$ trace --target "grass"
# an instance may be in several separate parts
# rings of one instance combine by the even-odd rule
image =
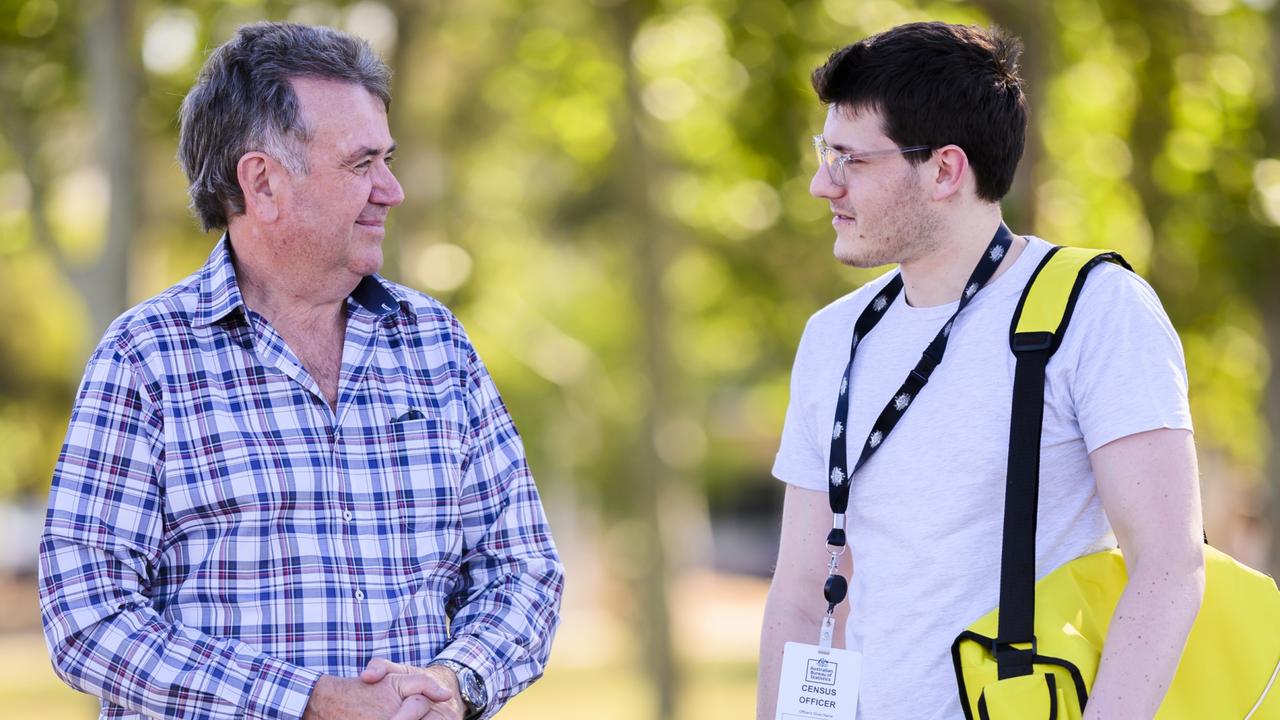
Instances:
[[[673,593],[673,631],[681,661],[682,694],[673,720],[694,720],[704,718],[748,718],[754,713],[755,646],[764,589],[759,581],[702,574],[677,580]],[[640,674],[633,634],[625,632],[618,621],[600,612],[595,604],[566,598],[563,621],[549,668],[544,678],[513,700],[498,716],[507,720],[655,720],[656,700]],[[0,635],[0,718],[7,720],[88,720],[97,717],[97,701],[62,684],[54,675],[40,634],[30,630]]]
[[[544,678],[513,700],[499,716],[515,720],[654,720],[655,701],[635,668],[625,666],[573,667],[557,668],[553,665]],[[97,700],[64,686],[51,671],[41,636],[25,634],[0,638],[0,716],[10,720],[87,720],[97,717]],[[680,720],[714,717],[750,718],[754,705],[755,661],[738,662],[700,662],[686,666],[685,689],[676,717]]]

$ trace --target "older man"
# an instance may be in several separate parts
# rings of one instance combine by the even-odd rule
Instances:
[[[46,637],[55,668],[66,683],[101,698],[103,718],[470,718],[490,715],[542,673],[556,625],[563,575],[517,432],[484,366],[459,323],[439,302],[377,276],[387,214],[404,196],[389,166],[396,147],[388,131],[389,71],[363,41],[329,29],[264,23],[246,26],[211,55],[182,107],[180,152],[193,206],[204,228],[227,230],[204,266],[187,279],[123,315],[110,327],[89,362],[54,475],[41,551],[41,600]]]

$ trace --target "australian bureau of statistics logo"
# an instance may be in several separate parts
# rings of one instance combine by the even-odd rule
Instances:
[[[807,682],[828,685],[835,685],[836,677],[837,663],[824,658],[808,660],[807,665],[806,678]]]

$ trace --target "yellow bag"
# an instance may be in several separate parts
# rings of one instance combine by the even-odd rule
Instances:
[[[1036,584],[1035,632],[1038,658],[1033,660],[1035,674],[998,681],[992,646],[997,633],[998,609],[974,623],[954,642],[952,653],[967,718],[1035,720],[1039,718],[1078,719],[1094,679],[1110,619],[1127,579],[1123,557],[1118,549],[1088,555],[1063,565]],[[1271,578],[1245,566],[1210,546],[1205,546],[1206,592],[1173,682],[1156,717],[1160,720],[1236,718],[1275,720],[1280,714],[1280,594]],[[1056,687],[1055,707],[1047,713],[1040,711],[1047,693],[1047,676]],[[1009,696],[1019,684],[1033,681],[1039,693]],[[988,714],[978,709],[985,694]]]
[[[1001,606],[1009,609],[1002,625],[999,608],[975,622],[958,636],[951,649],[962,706],[967,720],[1078,720],[1083,714],[1114,609],[1128,579],[1120,550],[1101,551],[1066,563],[1036,583],[1034,579],[1034,536],[1045,365],[1059,344],[1089,269],[1106,260],[1127,266],[1117,254],[1094,250],[1054,247],[1031,278],[1015,316],[1011,344],[1017,356],[1001,576]],[[1280,720],[1280,594],[1274,580],[1205,545],[1206,591],[1173,682],[1156,716],[1157,720],[1192,720],[1219,719]]]

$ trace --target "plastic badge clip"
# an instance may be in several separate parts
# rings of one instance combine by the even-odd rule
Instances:
[[[834,513],[832,529],[827,537],[826,546],[828,552],[834,557],[838,557],[844,553],[847,548],[847,542],[845,530],[845,513]]]
[[[832,644],[834,636],[835,620],[833,614],[829,613],[824,617],[821,626],[818,646],[820,653],[827,654],[832,648]]]

